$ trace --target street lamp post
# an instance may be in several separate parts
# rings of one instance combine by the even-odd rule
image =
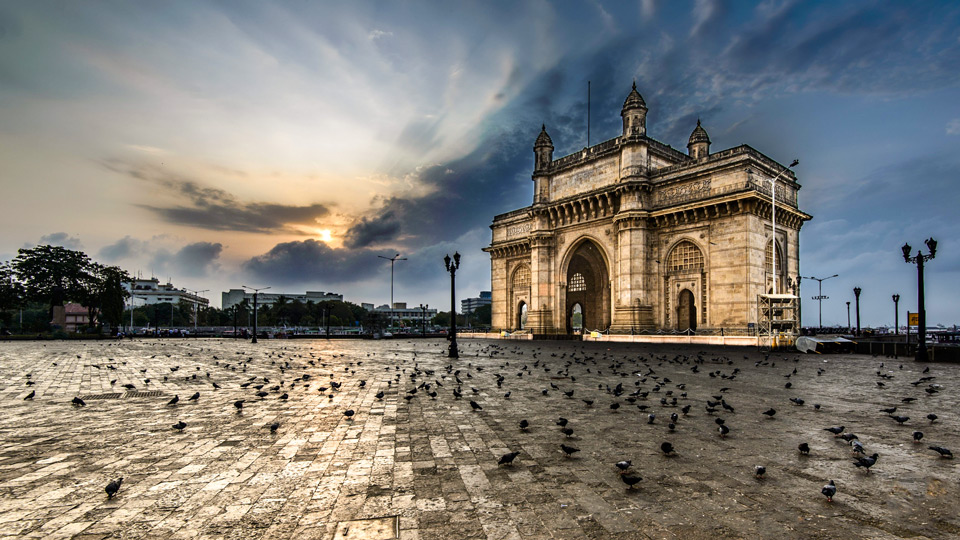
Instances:
[[[857,336],[861,335],[860,313],[859,304],[859,300],[862,289],[859,287],[854,287],[853,291],[855,295],[856,316],[857,328]]]
[[[450,273],[451,279],[451,312],[450,343],[448,355],[449,358],[457,358],[459,357],[456,339],[455,278],[455,274],[460,265],[460,254],[455,252],[452,262],[450,256],[446,255],[444,259],[446,270]]]
[[[422,329],[421,335],[425,337],[425,333],[426,317],[425,319],[427,308],[428,310],[428,304],[420,304],[420,308],[422,313],[421,320],[421,331]]]
[[[899,293],[891,295],[895,305],[895,335],[899,335],[898,308],[898,304],[900,297]]]
[[[924,277],[923,273],[924,263],[935,258],[937,243],[932,237],[924,241],[930,251],[929,255],[924,255],[919,249],[915,257],[910,257],[911,247],[907,242],[902,247],[902,253],[906,263],[915,263],[918,268],[918,346],[916,358],[917,361],[927,361],[928,359],[925,341],[926,330],[925,325],[924,286]]]
[[[850,306],[851,302],[847,300],[846,304],[847,310],[848,329],[848,333],[852,333],[851,321],[850,314]]]
[[[253,297],[254,302],[253,319],[253,335],[251,343],[255,344],[258,343],[257,335],[258,333],[258,295],[260,291],[266,290],[272,287],[255,288],[244,285],[242,285],[243,288],[252,290],[254,294]]]
[[[380,258],[391,261],[391,291],[390,314],[390,326],[393,327],[394,307],[394,265],[395,261],[400,260],[408,260],[405,258],[401,258],[399,252],[393,257],[377,256]]]
[[[776,202],[775,198],[776,192],[776,181],[786,172],[790,169],[798,165],[799,161],[795,158],[792,163],[770,180],[771,186],[771,217],[772,239],[771,241],[772,253],[771,259],[772,263],[772,274],[773,284],[772,293],[777,295],[778,291],[777,287],[776,250]]]
[[[822,321],[822,300],[827,299],[830,297],[822,295],[822,282],[831,278],[838,277],[838,274],[836,274],[825,278],[809,277],[804,278],[818,281],[818,295],[811,298],[819,301],[819,328],[823,328]]]

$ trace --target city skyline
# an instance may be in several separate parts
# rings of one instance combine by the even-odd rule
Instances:
[[[620,107],[634,80],[648,107],[650,136],[682,150],[699,117],[718,151],[745,143],[785,165],[797,157],[800,207],[815,217],[801,231],[801,276],[837,277],[823,283],[823,324],[846,326],[846,305],[859,285],[862,326],[893,325],[893,293],[900,294],[901,320],[916,307],[916,266],[905,264],[899,249],[906,241],[918,249],[930,235],[939,241],[937,258],[926,265],[928,325],[960,323],[953,283],[960,269],[960,243],[954,233],[960,168],[960,7],[947,3],[909,4],[874,2],[669,3],[647,0],[634,3],[338,3],[334,4],[174,2],[161,4],[32,2],[0,6],[0,158],[4,201],[0,215],[0,261],[16,256],[17,249],[46,242],[84,251],[97,260],[197,290],[225,291],[246,284],[280,290],[341,292],[346,300],[384,304],[390,299],[390,267],[377,257],[403,254],[395,267],[395,301],[449,307],[449,282],[441,259],[459,250],[458,300],[490,289],[489,224],[495,214],[531,204],[534,139],[544,123],[561,157],[587,146],[587,83],[591,84],[590,145],[618,136]],[[803,324],[817,322],[817,283],[803,280]]]

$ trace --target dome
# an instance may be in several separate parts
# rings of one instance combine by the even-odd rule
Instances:
[[[547,147],[553,148],[552,140],[545,130],[545,125],[542,125],[542,129],[535,142],[534,148]]]
[[[637,108],[647,109],[645,103],[642,97],[636,88],[636,83],[634,82],[631,90],[624,103],[622,111],[625,111]]]
[[[700,119],[698,119],[696,128],[693,131],[689,139],[688,146],[697,143],[709,143],[711,142],[707,133],[703,127],[701,126]]]

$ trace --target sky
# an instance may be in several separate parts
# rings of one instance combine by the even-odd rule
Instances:
[[[815,217],[801,231],[801,275],[833,278],[823,283],[823,324],[846,324],[846,303],[860,285],[862,325],[892,325],[894,292],[901,295],[901,312],[916,306],[917,270],[903,261],[899,246],[938,239],[937,257],[926,265],[928,323],[960,324],[958,212],[960,198],[960,6],[953,2],[807,1],[585,1],[337,2],[279,1],[60,2],[0,1],[0,261],[14,258],[18,249],[47,243],[83,250],[96,260],[203,293],[219,306],[221,291],[246,285],[278,292],[334,291],[350,302],[384,304],[390,300],[390,264],[377,255],[406,257],[395,264],[395,301],[449,309],[449,279],[441,259],[457,250],[464,256],[457,277],[458,299],[490,289],[489,226],[494,216],[532,203],[533,142],[544,123],[556,146],[555,158],[586,146],[587,82],[591,83],[591,144],[620,135],[620,108],[634,80],[648,105],[647,135],[682,150],[699,117],[717,151],[746,143],[784,164],[797,157],[800,208]],[[803,324],[817,324],[816,282],[804,281]]]

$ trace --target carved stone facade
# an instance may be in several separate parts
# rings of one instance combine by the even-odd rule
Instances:
[[[533,205],[494,217],[490,247],[492,274],[492,321],[494,328],[549,334],[571,332],[581,319],[584,330],[607,330],[624,333],[660,329],[680,330],[709,328],[744,329],[756,322],[758,294],[789,291],[799,272],[799,230],[812,217],[798,209],[797,192],[800,187],[792,171],[746,145],[710,154],[710,139],[698,120],[685,154],[646,136],[646,105],[634,86],[623,107],[623,135],[554,161],[553,144],[544,126],[535,142],[534,197]],[[776,178],[776,250],[772,248],[770,180]],[[777,257],[777,291],[772,291],[772,256]]]

